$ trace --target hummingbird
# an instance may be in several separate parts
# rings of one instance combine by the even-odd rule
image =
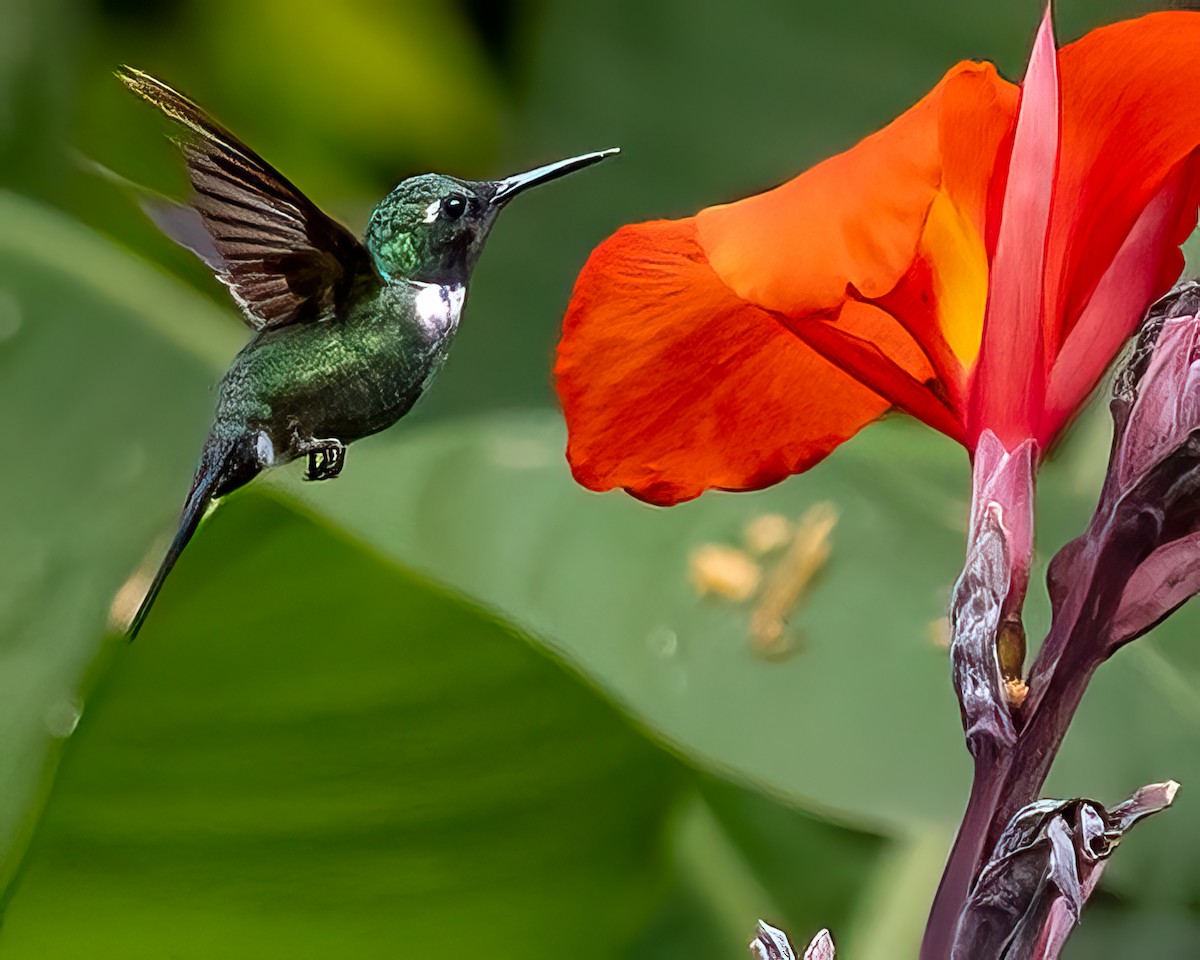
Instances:
[[[168,201],[143,203],[148,214],[170,238],[195,252],[229,290],[253,335],[220,380],[214,417],[172,542],[127,631],[130,640],[138,634],[165,580],[211,504],[269,468],[306,457],[305,480],[320,481],[337,477],[344,467],[347,444],[393,425],[411,409],[445,360],[458,327],[472,271],[501,209],[523,191],[593,164],[618,152],[614,149],[587,153],[498,180],[470,181],[433,173],[406,178],[373,209],[362,240],[322,211],[279,172],[181,93],[143,72],[126,66],[116,74],[128,87],[182,127],[179,143],[193,191],[186,205]]]

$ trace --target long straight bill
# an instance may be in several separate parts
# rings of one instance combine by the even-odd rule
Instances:
[[[606,150],[589,153],[542,166],[507,178],[498,182],[496,191],[491,202],[495,204],[503,204],[518,194],[533,186],[545,183],[594,164],[620,152],[618,147]]]

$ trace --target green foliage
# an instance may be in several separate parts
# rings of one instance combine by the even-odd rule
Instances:
[[[714,495],[668,510],[652,509],[623,496],[595,496],[574,485],[562,461],[564,434],[556,416],[541,413],[473,421],[409,436],[391,435],[363,445],[336,498],[319,489],[286,485],[309,506],[398,560],[487,603],[576,663],[671,741],[683,743],[713,763],[817,807],[837,810],[875,828],[899,829],[957,817],[969,779],[945,653],[932,644],[929,627],[941,614],[961,553],[965,458],[951,445],[904,421],[876,428],[797,482],[752,495]],[[744,524],[768,512],[796,516],[819,501],[832,502],[840,513],[831,562],[795,624],[799,654],[776,663],[753,654],[749,606],[698,598],[689,577],[689,554],[706,543],[740,544]],[[913,745],[946,759],[913,777]],[[848,746],[861,763],[844,764]]]
[[[431,957],[449,940],[468,955],[557,958],[566,942],[576,957],[619,956],[651,919],[670,877],[661,831],[686,784],[680,768],[559,667],[471,608],[381,564],[370,552],[252,496],[219,512],[181,574],[191,589],[163,610],[147,643],[119,649],[101,691],[91,699],[3,933],[6,956],[71,957],[87,942],[89,957],[155,958],[179,953],[178,932],[186,929],[188,956],[264,957],[392,956],[396,949]]]
[[[178,495],[178,478],[188,471],[208,411],[204,388],[217,354],[237,340],[216,309],[64,219],[8,194],[0,196],[0,273],[0,406],[24,414],[9,419],[8,438],[23,464],[8,471],[4,486],[4,542],[0,563],[0,777],[6,788],[0,796],[0,885],[7,880],[18,852],[32,792],[46,770],[44,758],[79,696],[79,684],[96,654],[107,608],[123,579],[146,549]],[[153,302],[181,324],[166,334],[157,312],[145,312]],[[175,388],[189,381],[200,388],[188,398]],[[204,343],[196,336],[206,318],[210,328]],[[174,395],[170,405],[157,405],[153,397]],[[135,387],[127,381],[135,369],[140,370]]]
[[[625,497],[591,495],[572,484],[559,458],[565,441],[556,417],[531,414],[426,431],[421,435],[380,437],[345,479],[346,496],[288,482],[283,488],[393,557],[489,604],[596,677],[645,722],[719,768],[730,770],[814,808],[835,810],[873,828],[901,832],[957,822],[970,780],[945,653],[933,643],[933,630],[961,561],[967,464],[959,448],[908,421],[891,421],[872,428],[804,477],[757,494],[709,496],[670,510],[650,509]],[[1182,693],[1196,694],[1185,670],[1169,666],[1174,659],[1191,660],[1193,621],[1184,613],[1149,642],[1129,649],[1108,666],[1058,770],[1057,787],[1113,800],[1131,784],[1200,772],[1200,730]],[[752,654],[750,605],[699,599],[688,579],[688,555],[706,543],[738,543],[746,523],[768,512],[797,516],[819,502],[833,503],[840,513],[830,562],[792,625],[797,654],[777,663]],[[1043,487],[1043,543],[1058,544],[1084,524],[1090,508],[1089,492],[1071,490],[1052,471]],[[1139,749],[1116,750],[1127,739]]]

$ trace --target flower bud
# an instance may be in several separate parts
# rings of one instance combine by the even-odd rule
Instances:
[[[1007,824],[967,901],[950,960],[1055,960],[1079,918],[1083,905],[1097,885],[1106,862],[1124,834],[1139,821],[1172,805],[1179,784],[1169,782],[1140,788],[1129,800],[1109,810],[1092,800],[1040,800],[1019,810]]]
[[[1012,713],[1023,698],[1024,631],[1021,622],[1021,610],[1028,583],[1032,551],[1034,479],[1036,446],[1028,440],[1009,453],[992,433],[984,431],[974,462],[971,522],[967,556],[951,600],[952,672],[968,747],[977,760],[990,745],[1012,745],[1016,735]]]

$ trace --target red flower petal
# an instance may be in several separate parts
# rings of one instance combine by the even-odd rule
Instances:
[[[581,273],[565,320],[556,369],[557,385],[570,433],[568,457],[578,482],[594,490],[622,487],[642,500],[665,505],[692,498],[709,488],[740,490],[762,488],[809,467],[888,408],[889,404],[819,356],[767,312],[740,299],[715,274],[698,242],[694,219],[652,222],[624,228],[596,249]],[[923,360],[903,331],[883,312],[865,307],[842,322],[848,333],[874,341],[915,369]]]
[[[1179,11],[1153,14],[1095,30],[1060,52],[1063,126],[1061,154],[1047,254],[1047,276],[1057,284],[1049,291],[1051,315],[1062,322],[1049,346],[1056,351],[1081,315],[1142,214],[1179,165],[1195,163],[1190,158],[1200,145],[1200,98],[1197,94],[1197,59],[1200,55],[1200,13]],[[1165,248],[1174,246],[1194,228],[1196,217],[1194,197],[1190,209],[1183,209],[1162,241]],[[1126,335],[1134,329],[1149,298],[1163,294],[1176,277],[1164,268],[1146,301],[1124,317]]]
[[[968,374],[974,367],[981,345],[989,275],[988,255],[983,245],[990,188],[997,155],[1011,150],[1011,129],[1017,112],[1018,88],[999,78],[991,64],[957,66],[942,87],[938,137],[941,155],[941,187],[930,207],[914,263],[891,291],[873,302],[902,321],[926,350],[952,408],[965,411]]]
[[[1013,144],[1007,170],[997,241],[988,288],[988,300],[981,355],[973,379],[968,438],[973,443],[984,430],[991,430],[1008,450],[1030,437],[1042,410],[1048,366],[1044,358],[1045,290],[1044,278],[1046,245],[1058,158],[1060,124],[1057,55],[1049,6],[1039,29],[1022,90]]]
[[[1184,262],[1178,246],[1186,236],[1179,236],[1179,223],[1189,221],[1183,212],[1189,208],[1194,222],[1197,196],[1186,187],[1187,171],[1181,169],[1162,189],[1143,212],[1098,285],[1081,318],[1067,336],[1051,374],[1043,416],[1038,433],[1039,441],[1045,448],[1079,410],[1140,321],[1148,304],[1179,276]]]
[[[1151,15],[1096,30],[1060,52],[1063,89],[1063,133],[1062,154],[1048,250],[1048,296],[1056,323],[1048,328],[1049,346],[1057,352],[1040,433],[1046,444],[1062,429],[1093,390],[1125,340],[1135,331],[1148,304],[1168,289],[1184,267],[1178,247],[1195,226],[1200,183],[1200,101],[1195,94],[1195,59],[1200,48],[1200,13],[1174,12]]]
[[[811,465],[890,405],[897,405],[963,441],[990,427],[1009,445],[1033,435],[1045,446],[1099,376],[1150,296],[1165,289],[1179,269],[1176,246],[1194,222],[1198,186],[1189,158],[1200,143],[1200,106],[1186,65],[1200,46],[1200,15],[1172,12],[1098,30],[1055,56],[1047,18],[1039,35],[1016,125],[1016,92],[988,65],[960,64],[922,101],[880,133],[775,190],[680,221],[627,227],[597,249],[580,277],[566,322],[558,363],[559,390],[571,430],[570,457],[579,481],[598,490],[620,485],[653,502],[677,502],[710,487],[744,489],[764,486]],[[1162,193],[1171,176],[1179,176],[1177,192]],[[974,393],[966,431],[968,388]]]

